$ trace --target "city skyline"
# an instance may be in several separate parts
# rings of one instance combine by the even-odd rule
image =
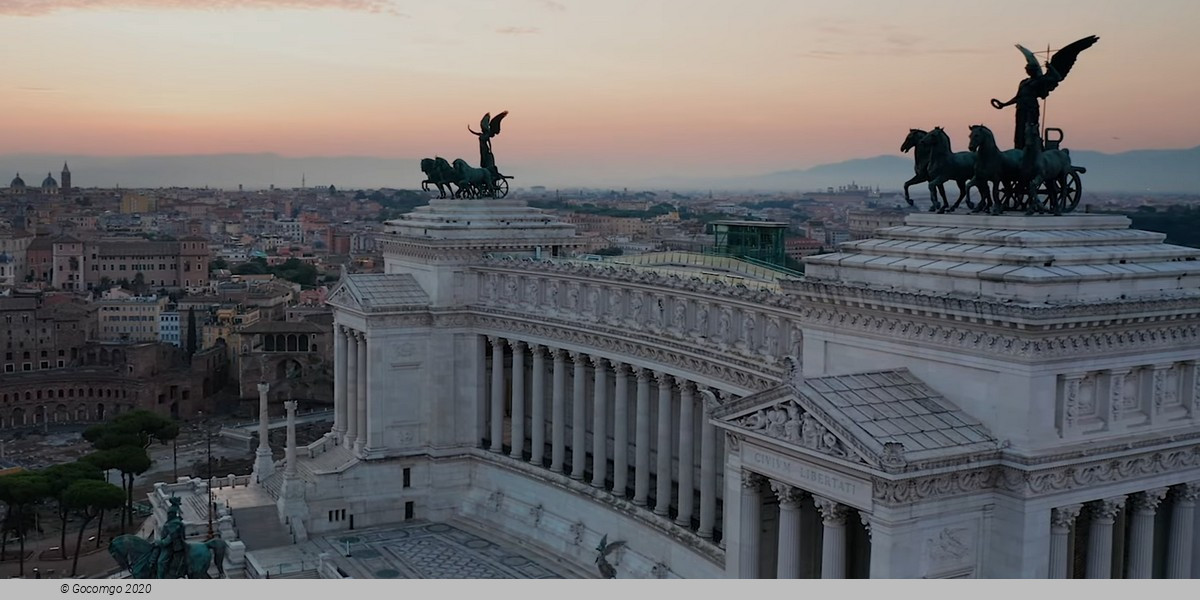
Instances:
[[[716,3],[581,3],[515,0],[481,6],[460,1],[425,5],[374,0],[217,2],[195,11],[182,2],[144,0],[28,2],[0,0],[0,18],[10,24],[0,50],[22,58],[10,66],[0,108],[9,118],[0,154],[60,154],[65,157],[275,153],[285,156],[373,156],[405,160],[436,155],[479,160],[473,138],[466,130],[485,112],[510,111],[503,134],[494,141],[498,165],[531,165],[588,183],[669,175],[751,175],[895,153],[908,127],[944,126],[958,151],[966,149],[967,126],[982,122],[1008,140],[1014,109],[994,110],[989,98],[1010,99],[1024,73],[1015,42],[1043,51],[1094,33],[1101,37],[1048,100],[1047,124],[1067,131],[1067,147],[1112,153],[1145,148],[1190,148],[1200,143],[1200,123],[1190,115],[1190,100],[1200,94],[1200,81],[1173,74],[1200,71],[1200,45],[1187,31],[1200,9],[1186,2],[1163,2],[1133,8],[1119,3],[1089,4],[1087,10],[1027,2],[964,9],[948,2],[856,4],[851,8],[766,2],[747,7]]]

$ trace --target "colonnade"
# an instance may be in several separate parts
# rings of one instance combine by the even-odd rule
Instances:
[[[687,379],[607,357],[494,336],[478,337],[477,359],[487,372],[482,374],[487,384],[484,448],[563,474],[626,499],[709,540],[718,538],[722,441],[708,417],[717,404],[714,391]]]
[[[864,577],[869,568],[869,546],[856,539],[859,515],[856,509],[820,495],[811,493],[784,481],[778,481],[750,471],[742,471],[741,487],[739,537],[737,541],[739,562],[737,571],[744,578],[768,577],[773,572],[776,579],[810,578],[843,579],[858,574]],[[764,538],[764,533],[774,534],[774,564],[764,564],[763,551],[772,540]],[[777,517],[770,520],[776,527],[772,531],[765,518],[764,509],[777,509]]]
[[[1049,578],[1085,577],[1090,578],[1191,578],[1200,574],[1200,540],[1197,536],[1196,506],[1200,491],[1200,482],[1193,482],[1053,508],[1051,512]]]
[[[375,447],[374,440],[370,439],[367,423],[368,409],[368,341],[366,333],[343,325],[334,325],[334,365],[335,371],[334,406],[334,421],[333,432],[336,440],[347,449],[359,454],[367,447]]]

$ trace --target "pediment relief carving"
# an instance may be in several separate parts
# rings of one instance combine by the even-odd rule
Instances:
[[[826,455],[865,464],[877,464],[876,460],[869,460],[860,452],[855,450],[812,413],[803,407],[794,399],[788,398],[772,406],[764,407],[750,414],[734,419],[733,423],[747,430],[757,432],[768,437],[775,439]]]

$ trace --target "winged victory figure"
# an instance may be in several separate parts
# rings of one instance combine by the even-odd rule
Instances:
[[[597,566],[602,577],[606,579],[616,579],[616,568],[607,560],[607,556],[616,550],[626,545],[626,541],[616,541],[610,544],[607,541],[607,535],[605,533],[596,549],[599,553],[596,559]]]
[[[1028,77],[1022,80],[1014,97],[1006,103],[994,98],[990,102],[994,108],[999,109],[1015,104],[1016,108],[1014,147],[1020,149],[1025,145],[1025,126],[1031,123],[1038,127],[1039,121],[1039,99],[1045,99],[1066,77],[1081,52],[1095,44],[1099,38],[1095,35],[1086,37],[1067,45],[1055,53],[1046,64],[1045,73],[1033,52],[1019,44],[1015,45],[1026,58],[1027,63],[1025,69]]]
[[[480,124],[480,131],[475,131],[468,126],[468,130],[478,137],[481,167],[490,170],[496,177],[501,177],[495,165],[495,161],[491,146],[491,138],[499,135],[502,121],[509,111],[504,111],[493,117],[487,112],[482,118]]]

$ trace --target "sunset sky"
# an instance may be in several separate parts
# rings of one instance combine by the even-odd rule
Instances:
[[[1045,50],[1093,34],[1101,36],[1049,99],[1047,124],[1065,129],[1068,147],[1108,152],[1200,146],[1200,35],[1200,2],[1185,0],[1056,2],[856,1],[450,0],[406,2],[383,0],[0,0],[0,52],[5,58],[0,88],[0,154],[129,155],[273,152],[288,156],[464,157],[476,164],[478,148],[466,128],[486,112],[511,111],[494,146],[500,168],[515,164],[589,175],[588,179],[655,174],[752,174],[895,153],[909,127],[944,126],[958,149],[965,149],[968,125],[986,123],[1008,147],[1014,108],[997,111],[987,101],[1010,99],[1023,75],[1023,60],[1014,43]]]

